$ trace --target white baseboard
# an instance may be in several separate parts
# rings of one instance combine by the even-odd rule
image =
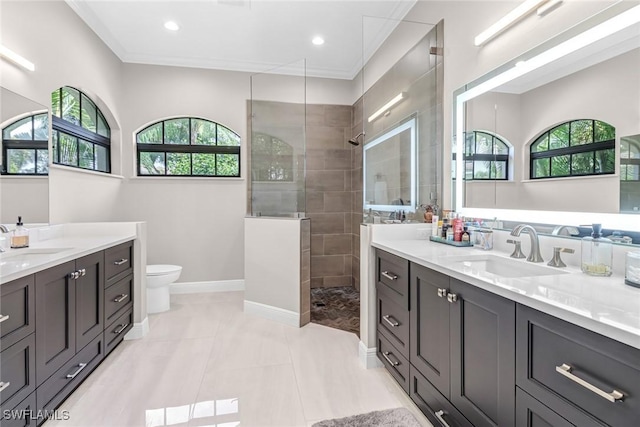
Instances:
[[[148,316],[143,321],[138,323],[134,323],[132,329],[125,335],[124,339],[127,340],[140,339],[147,335],[149,331],[149,327]]]
[[[369,348],[361,341],[360,341],[358,346],[359,350],[359,358],[363,367],[367,369],[382,367],[384,365],[380,361],[377,356],[377,347]]]
[[[197,282],[172,283],[169,287],[170,294],[188,294],[195,293],[218,292],[240,291],[244,291],[245,287],[243,278],[236,280],[213,281]]]
[[[244,311],[245,313],[254,315],[287,325],[298,328],[300,327],[300,314],[280,308],[245,300],[244,303]]]

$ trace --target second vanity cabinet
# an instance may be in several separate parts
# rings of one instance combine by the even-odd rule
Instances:
[[[114,349],[133,325],[133,269],[130,255],[124,267],[120,257],[114,260],[115,268],[106,269],[106,261],[126,250],[132,253],[132,241],[121,245],[85,256],[1,285],[0,314],[0,392],[1,418],[11,410],[29,409],[21,414],[34,416],[40,411],[52,411],[99,365],[109,350]],[[22,426],[39,424],[46,420],[42,417],[37,419],[1,419],[1,425]],[[105,283],[111,286],[105,289]]]
[[[640,350],[595,333],[384,251],[376,249],[378,357],[390,373],[435,426],[459,427],[628,427],[638,425],[640,418]],[[408,307],[402,305],[405,295]]]

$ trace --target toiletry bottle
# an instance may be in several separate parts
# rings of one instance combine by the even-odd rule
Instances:
[[[22,221],[22,219],[19,215],[15,230],[13,230],[11,237],[11,248],[25,248],[29,246],[29,230],[24,227]]]
[[[441,232],[441,237],[446,239],[447,233],[447,229],[449,225],[448,223],[448,219],[444,217]]]
[[[435,235],[439,237],[441,237],[442,236],[443,220],[438,220],[437,227],[437,231]]]
[[[466,225],[463,230],[463,233],[461,239],[462,242],[469,243],[470,241],[470,235],[468,231]]]
[[[453,225],[454,241],[460,242],[462,239],[462,234],[464,230],[464,224],[462,219],[457,215],[456,216],[453,221]]]
[[[431,205],[428,205],[424,214],[424,219],[426,223],[432,223],[433,221],[433,209]]]
[[[594,276],[611,276],[612,272],[613,249],[611,240],[603,237],[601,233],[601,224],[592,224],[593,231],[591,235],[583,238],[582,243],[582,257],[581,268],[584,273]]]
[[[431,225],[432,223],[432,236],[438,236],[438,229],[439,219],[437,215],[433,215]]]
[[[454,241],[454,234],[453,229],[450,225],[448,228],[447,226],[446,236],[446,240],[449,241]]]

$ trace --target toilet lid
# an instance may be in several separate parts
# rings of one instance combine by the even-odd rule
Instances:
[[[176,272],[181,271],[182,267],[174,265],[146,265],[146,274],[151,276],[168,274]]]

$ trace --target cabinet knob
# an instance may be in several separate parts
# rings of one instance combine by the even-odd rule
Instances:
[[[450,294],[447,294],[447,300],[449,303],[453,303],[458,301],[458,297],[457,294],[452,293],[448,293]]]
[[[447,293],[447,289],[442,288],[438,288],[437,293],[438,296],[442,298],[446,297],[448,292]]]
[[[80,269],[79,272],[80,276],[85,276],[86,274],[86,269]]]
[[[78,279],[80,276],[80,274],[76,271],[74,272],[69,273],[69,279],[74,280]]]

